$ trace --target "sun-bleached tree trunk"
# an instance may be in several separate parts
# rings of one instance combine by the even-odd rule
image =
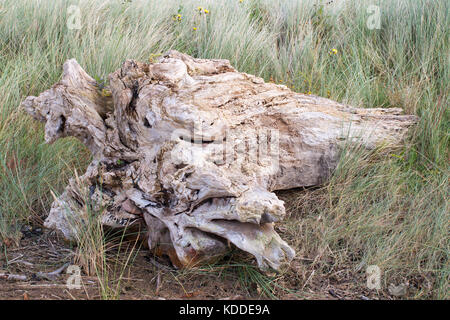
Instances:
[[[45,139],[49,143],[66,136],[75,136],[89,148],[93,156],[93,161],[82,176],[71,179],[63,194],[54,201],[45,225],[60,230],[67,239],[75,239],[74,221],[83,220],[82,208],[88,200],[101,210],[102,224],[119,229],[141,224],[147,228],[149,248],[160,248],[170,256],[176,266],[190,266],[206,259],[218,257],[228,250],[230,243],[254,255],[261,269],[277,269],[294,258],[294,250],[274,231],[274,224],[283,219],[285,212],[284,204],[273,191],[324,183],[337,164],[340,148],[347,143],[357,143],[371,149],[381,145],[399,145],[408,129],[416,120],[416,116],[400,115],[402,109],[358,109],[316,96],[296,93],[284,86],[265,82],[261,78],[236,71],[227,60],[197,59],[171,50],[157,62],[148,64],[127,59],[117,71],[109,75],[109,95],[72,59],[65,62],[62,80],[37,97],[30,96],[21,104],[28,113],[45,124]]]

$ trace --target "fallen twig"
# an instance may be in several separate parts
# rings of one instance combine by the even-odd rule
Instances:
[[[52,272],[47,273],[39,272],[36,273],[35,276],[37,279],[41,280],[43,279],[51,281],[57,280],[60,275],[69,265],[69,263],[65,263],[63,266]]]
[[[64,288],[68,287],[64,284],[54,283],[36,284],[23,283],[16,285],[21,288],[30,288],[28,289],[37,288]]]
[[[161,274],[162,273],[158,272],[156,280],[156,286],[155,295],[158,295],[161,288]]]
[[[0,273],[0,279],[10,280],[19,281],[25,281],[27,280],[27,276],[23,275],[16,274],[12,274]]]
[[[244,300],[245,298],[244,296],[240,295],[237,295],[229,297],[218,299],[221,300]]]
[[[22,257],[23,257],[23,254],[19,254],[18,256],[12,259],[7,261],[7,264],[10,264]]]
[[[31,266],[35,265],[33,263],[23,260],[13,260],[15,261],[10,261],[6,264],[10,265],[15,263],[18,264],[23,264],[31,267]]]

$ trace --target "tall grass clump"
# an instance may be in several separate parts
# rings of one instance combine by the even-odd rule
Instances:
[[[101,299],[118,299],[121,292],[123,278],[126,271],[137,255],[140,245],[139,241],[140,237],[136,232],[127,232],[126,228],[118,231],[106,229],[102,222],[102,218],[107,206],[99,201],[93,201],[89,196],[89,186],[83,185],[75,171],[75,184],[81,197],[83,204],[81,207],[73,208],[67,208],[67,218],[74,235],[74,241],[76,248],[73,263],[81,267],[84,272],[87,276],[93,276],[97,277],[100,295]]]
[[[449,160],[449,69],[450,61],[449,38],[449,2],[444,0],[335,1],[328,5],[326,1],[237,0],[129,1],[114,0],[108,1],[80,0],[75,3],[59,0],[52,1],[0,0],[0,242],[19,244],[21,223],[42,223],[53,200],[50,191],[61,192],[74,168],[83,171],[89,161],[89,153],[78,141],[68,138],[47,146],[43,140],[43,128],[17,107],[26,96],[38,94],[59,80],[64,60],[74,57],[89,74],[103,80],[127,58],[145,61],[170,49],[175,49],[197,57],[229,59],[238,70],[260,76],[266,80],[286,84],[295,91],[323,96],[358,107],[399,107],[420,118],[404,147],[396,151],[378,150],[369,154],[349,147],[343,151],[340,163],[329,184],[312,191],[296,192],[288,203],[292,217],[282,226],[287,230],[284,235],[298,250],[298,291],[310,287],[316,278],[332,279],[337,272],[362,277],[353,285],[362,287],[365,267],[372,264],[378,264],[383,272],[383,289],[391,283],[409,282],[409,296],[417,298],[448,298],[449,266],[448,164]],[[367,28],[368,6],[379,5],[381,22],[380,29]],[[66,24],[72,12],[67,9],[72,3],[80,9],[81,30],[70,30]],[[206,8],[208,13],[197,11],[198,6]]]

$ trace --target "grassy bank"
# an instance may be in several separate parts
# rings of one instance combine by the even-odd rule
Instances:
[[[300,293],[315,288],[320,280],[350,281],[356,290],[365,286],[366,266],[376,264],[383,270],[382,286],[408,282],[411,288],[409,296],[415,298],[447,298],[450,273],[449,256],[449,127],[450,3],[444,0],[360,1],[356,4],[342,0],[328,6],[308,1],[231,0],[227,1],[197,0],[175,1],[79,1],[81,30],[69,30],[67,23],[73,13],[67,11],[69,4],[64,1],[0,0],[0,241],[5,245],[19,245],[21,223],[27,222],[40,224],[53,200],[50,191],[60,192],[75,169],[82,173],[89,160],[89,152],[75,139],[64,139],[47,146],[43,139],[43,125],[35,122],[17,107],[24,97],[38,94],[59,80],[64,60],[74,57],[90,75],[103,80],[127,58],[145,61],[169,49],[175,49],[197,57],[229,59],[238,70],[258,75],[269,81],[282,82],[298,92],[311,93],[360,107],[402,107],[406,113],[419,115],[420,120],[406,146],[394,153],[365,154],[357,150],[346,150],[330,183],[316,190],[296,191],[284,195],[291,216],[280,226],[284,237],[298,251],[292,270],[288,271],[291,287]],[[381,29],[367,28],[368,7],[373,4],[380,5]],[[199,6],[209,11],[200,13]]]

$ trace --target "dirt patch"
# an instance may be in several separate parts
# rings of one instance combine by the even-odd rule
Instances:
[[[200,267],[188,270],[179,270],[172,266],[169,259],[152,255],[148,250],[142,249],[137,251],[128,267],[124,267],[118,261],[110,270],[117,269],[106,276],[88,276],[81,272],[81,281],[82,285],[80,289],[68,289],[67,281],[71,275],[64,271],[53,281],[37,277],[39,273],[52,272],[64,265],[72,263],[76,250],[57,236],[54,232],[42,231],[38,228],[25,232],[19,247],[13,248],[4,246],[0,258],[0,268],[3,273],[27,276],[27,281],[16,281],[0,279],[0,299],[47,299],[51,300],[74,299],[193,299],[358,299],[390,298],[381,292],[377,293],[356,285],[366,281],[345,270],[331,274],[326,278],[318,278],[304,272],[309,260],[297,256],[288,271],[279,275],[265,275],[257,269],[251,256],[236,250],[214,265]]]

